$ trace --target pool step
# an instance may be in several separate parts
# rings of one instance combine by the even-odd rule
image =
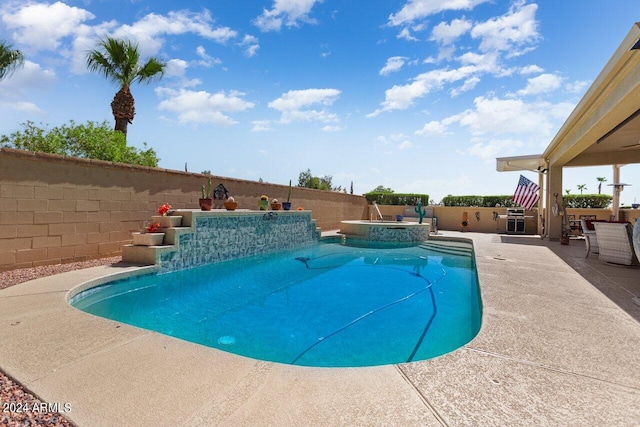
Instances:
[[[464,256],[469,257],[473,256],[473,249],[466,243],[452,241],[440,242],[436,240],[430,240],[419,245],[419,246],[424,249],[445,254]]]

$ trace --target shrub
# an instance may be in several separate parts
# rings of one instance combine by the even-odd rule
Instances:
[[[513,195],[478,196],[477,195],[459,196],[453,196],[449,195],[442,199],[442,204],[445,206],[478,207],[514,207],[518,206],[513,200]]]
[[[400,193],[380,192],[369,192],[364,195],[368,202],[371,203],[375,202],[381,205],[417,205],[420,200],[424,206],[428,205],[429,200],[429,194]]]
[[[134,147],[127,145],[126,138],[122,132],[115,131],[104,121],[100,125],[90,121],[85,124],[77,124],[72,120],[67,124],[49,129],[37,126],[31,121],[21,124],[22,129],[9,135],[1,135],[0,140],[0,146],[9,148],[101,160],[154,167],[158,166],[159,160],[155,151],[151,148],[147,148],[144,142],[145,150],[139,150]]]
[[[571,208],[605,208],[609,207],[612,202],[613,197],[611,195],[599,194],[595,194],[573,195],[563,195],[563,199],[566,203],[566,207]]]

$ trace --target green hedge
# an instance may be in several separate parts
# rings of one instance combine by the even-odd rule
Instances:
[[[570,194],[568,195],[563,195],[563,199],[566,203],[566,207],[571,208],[607,208],[611,205],[613,197],[610,195],[598,194],[594,194],[574,195]]]
[[[479,196],[472,195],[468,196],[448,196],[442,199],[443,206],[478,207],[515,207],[520,206],[513,202],[512,195],[486,196]],[[585,194],[583,195],[564,195],[563,199],[566,203],[566,207],[571,208],[606,208],[610,206],[613,196],[600,194]]]
[[[419,201],[422,201],[422,205],[424,206],[428,205],[429,199],[429,194],[398,193],[381,192],[372,192],[364,194],[369,203],[375,202],[381,205],[417,205]]]
[[[442,199],[442,205],[447,206],[474,207],[514,207],[519,206],[512,201],[513,195],[505,195],[483,196],[470,195],[468,196],[447,196]]]

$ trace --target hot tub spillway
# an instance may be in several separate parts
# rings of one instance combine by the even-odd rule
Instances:
[[[341,221],[340,229],[340,233],[346,236],[374,241],[405,242],[416,242],[428,240],[431,224],[427,223],[409,222],[372,221],[360,220],[350,220],[346,221]]]

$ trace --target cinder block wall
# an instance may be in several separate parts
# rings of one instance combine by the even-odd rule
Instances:
[[[464,211],[467,212],[468,225],[463,231],[468,231],[486,233],[504,233],[506,230],[506,219],[494,219],[494,212],[503,215],[507,212],[507,208],[465,207],[454,207],[432,206],[435,218],[437,216],[437,225],[439,230],[460,231],[462,230],[461,224]],[[537,210],[529,210],[524,213],[532,218],[525,219],[525,228],[526,234],[535,234],[538,232],[537,227]],[[398,206],[378,205],[384,217],[393,220],[395,215],[404,215],[404,206]],[[368,211],[372,218],[376,217],[376,212]]]
[[[2,148],[0,152],[0,271],[17,268],[119,255],[123,245],[131,242],[131,232],[141,230],[144,220],[149,220],[160,204],[169,203],[175,208],[197,209],[201,184],[206,183],[206,177],[198,174],[22,151]],[[291,201],[294,209],[301,207],[311,211],[319,226],[325,230],[338,229],[340,220],[365,218],[367,214],[367,201],[361,196],[293,187]],[[262,194],[285,201],[289,186],[271,184],[214,176],[213,185],[223,184],[239,204],[239,209],[257,209],[257,201]]]

